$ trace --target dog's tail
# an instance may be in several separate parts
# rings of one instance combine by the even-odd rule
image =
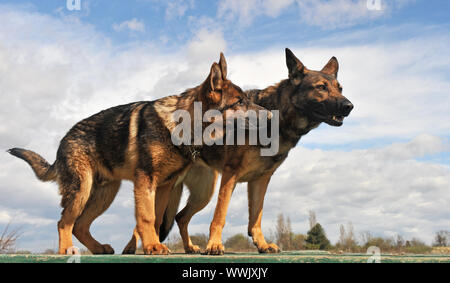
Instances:
[[[7,151],[8,153],[21,159],[27,162],[32,168],[34,172],[38,179],[44,182],[55,181],[57,177],[57,171],[55,165],[51,165],[42,157],[36,153],[28,150],[18,148],[14,148]]]
[[[169,202],[167,206],[166,210],[164,214],[162,223],[160,227],[159,238],[160,236],[160,242],[163,242],[167,237],[173,227],[175,219],[181,199],[183,190],[183,184],[179,184],[172,189]]]

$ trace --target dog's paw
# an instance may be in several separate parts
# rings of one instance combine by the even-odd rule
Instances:
[[[195,245],[190,245],[189,247],[185,248],[186,255],[187,254],[197,254],[201,253],[201,250],[199,246]]]
[[[102,244],[103,250],[103,254],[109,255],[107,254],[113,254],[115,253],[114,249],[108,244],[104,244],[103,246]]]
[[[147,246],[143,248],[145,254],[148,255],[166,255],[170,254],[170,251],[166,245],[159,243],[158,244],[154,244],[148,245]]]
[[[136,247],[137,246],[133,245],[128,244],[124,249],[122,253],[124,255],[134,255],[136,252]]]
[[[105,245],[101,245],[97,246],[94,250],[91,250],[92,254],[97,255],[103,255],[114,254],[115,252],[113,248],[108,244],[103,244]]]
[[[270,243],[272,244],[266,244],[259,247],[258,248],[258,252],[262,254],[269,254],[280,253],[281,251],[281,250],[276,244]]]
[[[202,254],[207,255],[224,255],[225,250],[223,245],[220,243],[216,243],[218,244],[208,244],[208,245],[204,253]]]

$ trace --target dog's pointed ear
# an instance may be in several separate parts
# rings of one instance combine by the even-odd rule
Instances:
[[[222,77],[224,81],[225,80],[227,79],[227,63],[225,57],[223,53],[220,53],[220,57],[219,66],[222,73]]]
[[[222,97],[220,90],[222,90],[223,85],[223,81],[222,74],[219,64],[215,63],[214,63],[211,68],[210,77],[209,75],[210,81],[210,90],[207,95],[207,97],[211,102],[216,103],[216,104],[220,102]]]
[[[220,66],[216,63],[214,63],[211,68],[210,77],[211,90],[213,91],[220,90],[222,89],[223,83],[222,72]]]
[[[300,84],[305,75],[306,69],[302,62],[299,60],[289,48],[286,48],[286,62],[289,72],[289,78],[292,84],[296,85]]]
[[[331,75],[337,78],[337,76],[339,69],[339,65],[338,61],[336,57],[332,57],[326,65],[321,71],[322,72],[326,74]]]

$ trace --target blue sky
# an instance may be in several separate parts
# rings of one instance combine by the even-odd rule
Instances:
[[[168,0],[107,1],[97,0],[81,0],[81,11],[69,11],[64,0],[0,1],[0,105],[9,105],[0,112],[0,149],[23,147],[35,150],[53,163],[59,141],[76,122],[106,108],[138,100],[151,100],[180,92],[204,80],[212,62],[218,60],[219,52],[224,51],[228,61],[230,79],[245,89],[267,87],[287,77],[283,48],[290,47],[308,68],[319,69],[334,55],[340,62],[339,80],[344,87],[344,93],[356,107],[341,129],[323,125],[306,136],[275,175],[269,187],[263,219],[263,229],[268,236],[279,212],[290,216],[296,232],[306,233],[308,210],[314,210],[333,242],[337,240],[340,224],[352,222],[357,233],[369,230],[377,235],[390,236],[401,234],[407,238],[418,237],[430,243],[436,230],[450,229],[450,134],[450,36],[449,1],[385,0],[381,11],[367,10],[366,0]],[[10,221],[25,231],[18,248],[40,252],[57,244],[56,225],[60,212],[56,185],[39,183],[25,163],[0,152],[0,230]],[[93,233],[103,242],[112,243],[117,252],[123,248],[134,226],[132,187],[126,182],[112,207],[93,224]],[[224,233],[225,238],[236,233],[246,233],[246,188],[240,184],[233,196]],[[194,218],[190,227],[191,233],[207,233],[216,198]]]
[[[360,15],[355,24],[335,26],[326,23],[322,26],[313,25],[303,22],[299,13],[299,6],[293,1],[274,16],[269,16],[258,12],[256,8],[243,17],[250,18],[249,22],[242,25],[239,15],[233,17],[233,22],[225,19],[236,12],[227,9],[222,16],[219,8],[222,1],[199,0],[195,1],[186,0],[176,1],[146,0],[125,1],[115,0],[108,1],[94,0],[81,0],[82,9],[78,11],[67,11],[64,0],[44,0],[37,2],[18,0],[14,4],[28,6],[30,10],[54,16],[75,16],[85,23],[91,24],[97,30],[106,35],[117,44],[125,44],[129,42],[144,41],[167,40],[165,46],[172,48],[189,40],[193,35],[198,27],[197,21],[201,18],[212,19],[211,25],[218,25],[223,29],[226,40],[230,42],[230,49],[238,51],[250,51],[271,46],[274,40],[286,45],[302,43],[307,44],[315,40],[338,34],[384,26],[400,26],[413,23],[419,26],[449,25],[448,11],[450,7],[449,1],[435,0],[408,0],[404,1],[382,0],[385,11],[374,11],[368,12],[367,17]],[[134,18],[145,25],[145,32],[118,32],[113,28],[114,24],[121,23]],[[411,30],[395,35],[407,37],[415,34],[416,30]],[[378,40],[383,39],[380,35],[373,38]],[[12,3],[8,1],[0,1],[0,3]],[[174,11],[181,8],[181,12]],[[359,1],[349,1],[355,3]]]

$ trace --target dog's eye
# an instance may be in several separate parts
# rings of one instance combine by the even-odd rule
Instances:
[[[317,88],[318,89],[322,91],[324,91],[328,90],[327,85],[324,84],[316,86]]]
[[[243,104],[244,106],[244,100],[242,97],[238,102],[238,104],[242,106]]]

